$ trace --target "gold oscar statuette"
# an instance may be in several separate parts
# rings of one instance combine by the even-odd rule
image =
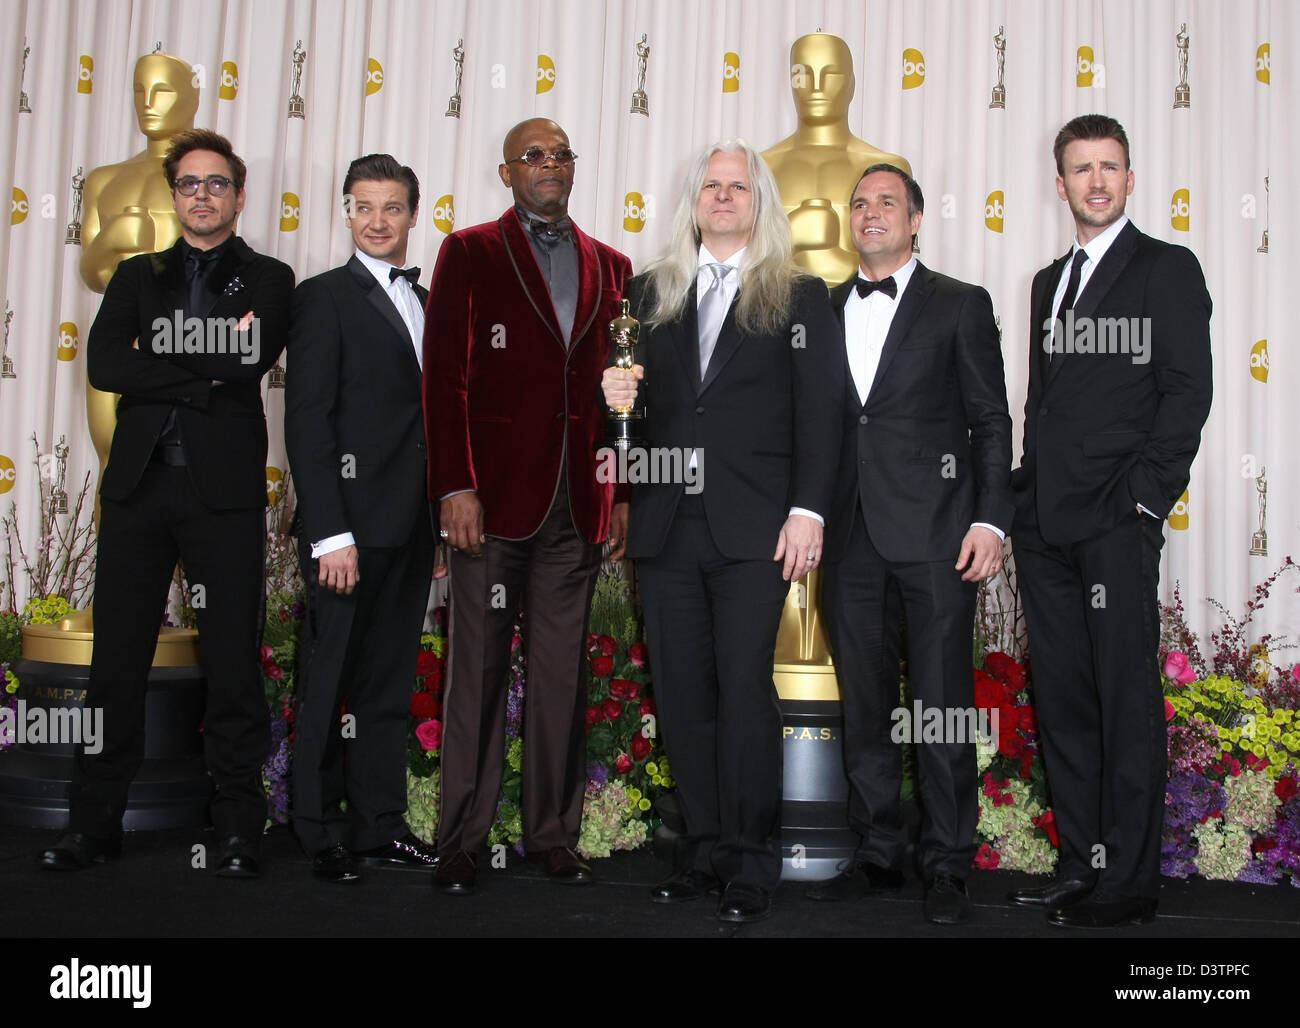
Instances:
[[[620,301],[620,315],[607,324],[612,349],[615,355],[614,366],[631,374],[636,363],[636,347],[639,334],[640,322],[630,314],[630,301],[625,298]],[[635,404],[625,407],[611,408],[607,417],[610,445],[625,452],[641,445],[642,441],[638,434],[639,427],[644,424],[645,410]]]

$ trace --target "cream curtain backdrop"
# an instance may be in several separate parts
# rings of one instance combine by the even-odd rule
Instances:
[[[45,450],[66,435],[70,486],[95,465],[84,414],[85,340],[100,299],[78,277],[79,247],[64,245],[73,171],[120,161],[143,148],[132,104],[132,68],[155,44],[193,64],[202,84],[197,123],[227,134],[249,165],[247,204],[238,228],[250,245],[291,263],[301,280],[347,259],[352,241],[340,215],[341,182],[350,158],[388,150],[418,172],[424,193],[410,257],[430,272],[446,229],[495,218],[510,201],[496,174],[503,133],[521,118],[543,114],[561,122],[580,156],[571,210],[581,227],[627,252],[640,269],[665,239],[676,185],[689,155],[714,138],[738,135],[765,149],[795,129],[787,54],[794,38],[819,29],[845,38],[854,56],[857,85],[849,125],[871,144],[909,157],[928,198],[920,255],[930,267],[988,287],[999,316],[1018,448],[1027,377],[1029,287],[1034,272],[1069,247],[1072,223],[1055,193],[1051,146],[1055,130],[1071,116],[1097,110],[1117,117],[1130,133],[1137,186],[1127,209],[1141,230],[1192,247],[1205,270],[1214,304],[1215,401],[1180,520],[1167,532],[1162,588],[1180,580],[1195,628],[1210,627],[1209,595],[1237,609],[1300,539],[1300,477],[1290,403],[1300,381],[1290,350],[1294,338],[1299,148],[1291,126],[1300,98],[1290,55],[1300,49],[1300,9],[1286,0],[1225,4],[1212,0],[716,0],[438,0],[218,0],[180,4],[167,0],[4,0],[0,13],[0,190],[14,189],[12,221],[0,224],[0,293],[15,310],[7,347],[19,377],[0,381],[0,505],[15,500],[26,540],[36,536],[39,491],[28,438],[36,431]],[[1190,38],[1191,109],[1172,109],[1178,69],[1175,35],[1185,21]],[[641,33],[649,35],[649,118],[629,113]],[[1269,556],[1248,555],[1258,518],[1257,466],[1267,466]],[[1300,626],[1294,583],[1268,607],[1259,631]],[[286,118],[294,44],[303,42],[305,121]],[[268,389],[271,467],[284,468],[282,392]],[[988,108],[997,70],[992,37],[1005,25],[1007,108]],[[462,118],[443,116],[454,85],[453,47],[464,38]],[[24,35],[32,49],[22,81],[33,111],[17,114]],[[1254,345],[1262,339],[1274,366],[1264,365]],[[1269,253],[1256,252],[1267,224]]]

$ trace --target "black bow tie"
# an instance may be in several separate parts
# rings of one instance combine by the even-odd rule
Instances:
[[[399,278],[406,278],[412,287],[417,285],[421,269],[418,267],[412,267],[404,269],[393,267],[389,270],[390,283]]]
[[[859,276],[856,280],[856,289],[859,297],[866,298],[872,293],[878,290],[893,298],[897,297],[897,288],[895,279],[891,276],[877,282],[867,280]]]
[[[528,218],[528,227],[533,236],[547,245],[554,245],[560,241],[572,238],[572,224],[569,217],[565,216],[552,222],[540,221]]]

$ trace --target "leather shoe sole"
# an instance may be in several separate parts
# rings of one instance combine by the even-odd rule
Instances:
[[[66,871],[81,871],[95,864],[119,858],[122,850],[121,837],[99,837],[76,833],[67,833],[51,847],[43,851],[38,858],[39,865],[43,870]]]
[[[1058,927],[1096,929],[1101,929],[1149,923],[1155,920],[1157,904],[1155,900],[1138,899],[1130,900],[1100,902],[1088,900],[1048,913],[1047,922]]]
[[[1045,886],[1027,888],[1013,891],[1008,894],[1008,901],[1018,905],[1045,908],[1049,910],[1056,910],[1076,903],[1090,895],[1093,889],[1092,882],[1076,879],[1066,879],[1052,882]]]
[[[542,865],[550,880],[564,885],[586,885],[594,880],[592,869],[577,856],[572,850],[565,847],[555,847],[547,850],[529,854],[529,859]]]

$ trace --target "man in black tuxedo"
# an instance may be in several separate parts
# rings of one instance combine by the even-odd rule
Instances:
[[[849,898],[900,886],[907,834],[900,810],[901,745],[894,736],[899,704],[898,617],[905,612],[909,679],[913,698],[951,723],[948,711],[974,711],[971,641],[977,583],[998,570],[1012,514],[1009,486],[1011,432],[999,341],[990,298],[984,289],[934,273],[912,257],[912,240],[921,225],[924,201],[920,186],[893,164],[868,167],[856,186],[850,203],[852,237],[860,258],[860,274],[831,291],[832,306],[842,314],[848,375],[840,404],[844,441],[828,533],[823,602],[841,693],[850,823],[862,838],[853,863],[840,876],[809,890],[818,899]],[[918,774],[923,810],[919,865],[926,887],[925,914],[934,923],[955,924],[970,917],[965,879],[972,861],[977,813],[975,738],[917,743]]]
[[[633,485],[627,554],[636,558],[660,718],[687,827],[676,848],[674,875],[654,889],[651,899],[664,903],[692,900],[725,885],[717,916],[727,922],[749,922],[767,917],[780,875],[781,722],[772,673],[776,634],[789,583],[818,565],[839,450],[839,412],[827,401],[844,383],[836,326],[823,282],[799,275],[792,265],[789,227],[773,177],[759,155],[741,140],[716,144],[702,153],[685,179],[675,223],[681,235],[630,289],[633,312],[642,322],[635,375],[611,367],[603,378],[606,402],[615,407],[631,403],[643,375],[648,456],[678,470],[677,481]]]
[[[419,186],[414,172],[385,153],[353,160],[343,183],[344,207],[356,250],[347,264],[303,282],[295,291],[286,394],[285,435],[301,516],[300,554],[308,595],[308,622],[303,640],[296,708],[294,760],[294,827],[318,877],[335,883],[357,880],[355,857],[367,862],[421,867],[435,864],[434,850],[413,836],[405,822],[408,711],[429,590],[434,549],[431,513],[426,494],[427,466],[421,388],[422,339],[427,292],[417,284],[420,268],[406,268],[408,234],[418,220]],[[339,716],[345,701],[354,731],[342,733]]]
[[[1160,630],[1157,591],[1163,520],[1185,488],[1211,403],[1210,302],[1199,263],[1190,251],[1143,235],[1126,219],[1124,202],[1135,186],[1126,134],[1114,118],[1088,114],[1065,124],[1054,142],[1058,194],[1073,212],[1077,238],[1070,252],[1036,275],[1031,292],[1030,361],[1023,458],[1011,479],[1016,498],[1015,559],[1024,600],[1044,760],[1060,835],[1060,859],[1055,882],[1011,894],[1013,902],[1047,908],[1050,923],[1070,927],[1104,927],[1149,921],[1155,916],[1167,759],[1165,722],[1157,657]]]
[[[102,508],[96,569],[94,650],[85,704],[104,709],[105,741],[100,754],[77,753],[70,799],[70,833],[41,855],[44,868],[73,871],[119,855],[128,788],[143,758],[145,686],[175,566],[179,555],[192,588],[202,587],[202,602],[195,602],[208,694],[203,726],[205,756],[216,790],[210,811],[219,842],[218,874],[231,877],[256,876],[266,809],[261,769],[269,747],[269,721],[259,665],[265,533],[267,435],[259,383],[286,345],[293,274],[288,265],[253,252],[233,231],[243,205],[246,168],[224,136],[197,129],[175,136],[163,162],[183,235],[170,250],[127,259],[116,269],[90,333],[87,359],[90,384],[103,391],[121,393],[111,451],[100,489]]]

